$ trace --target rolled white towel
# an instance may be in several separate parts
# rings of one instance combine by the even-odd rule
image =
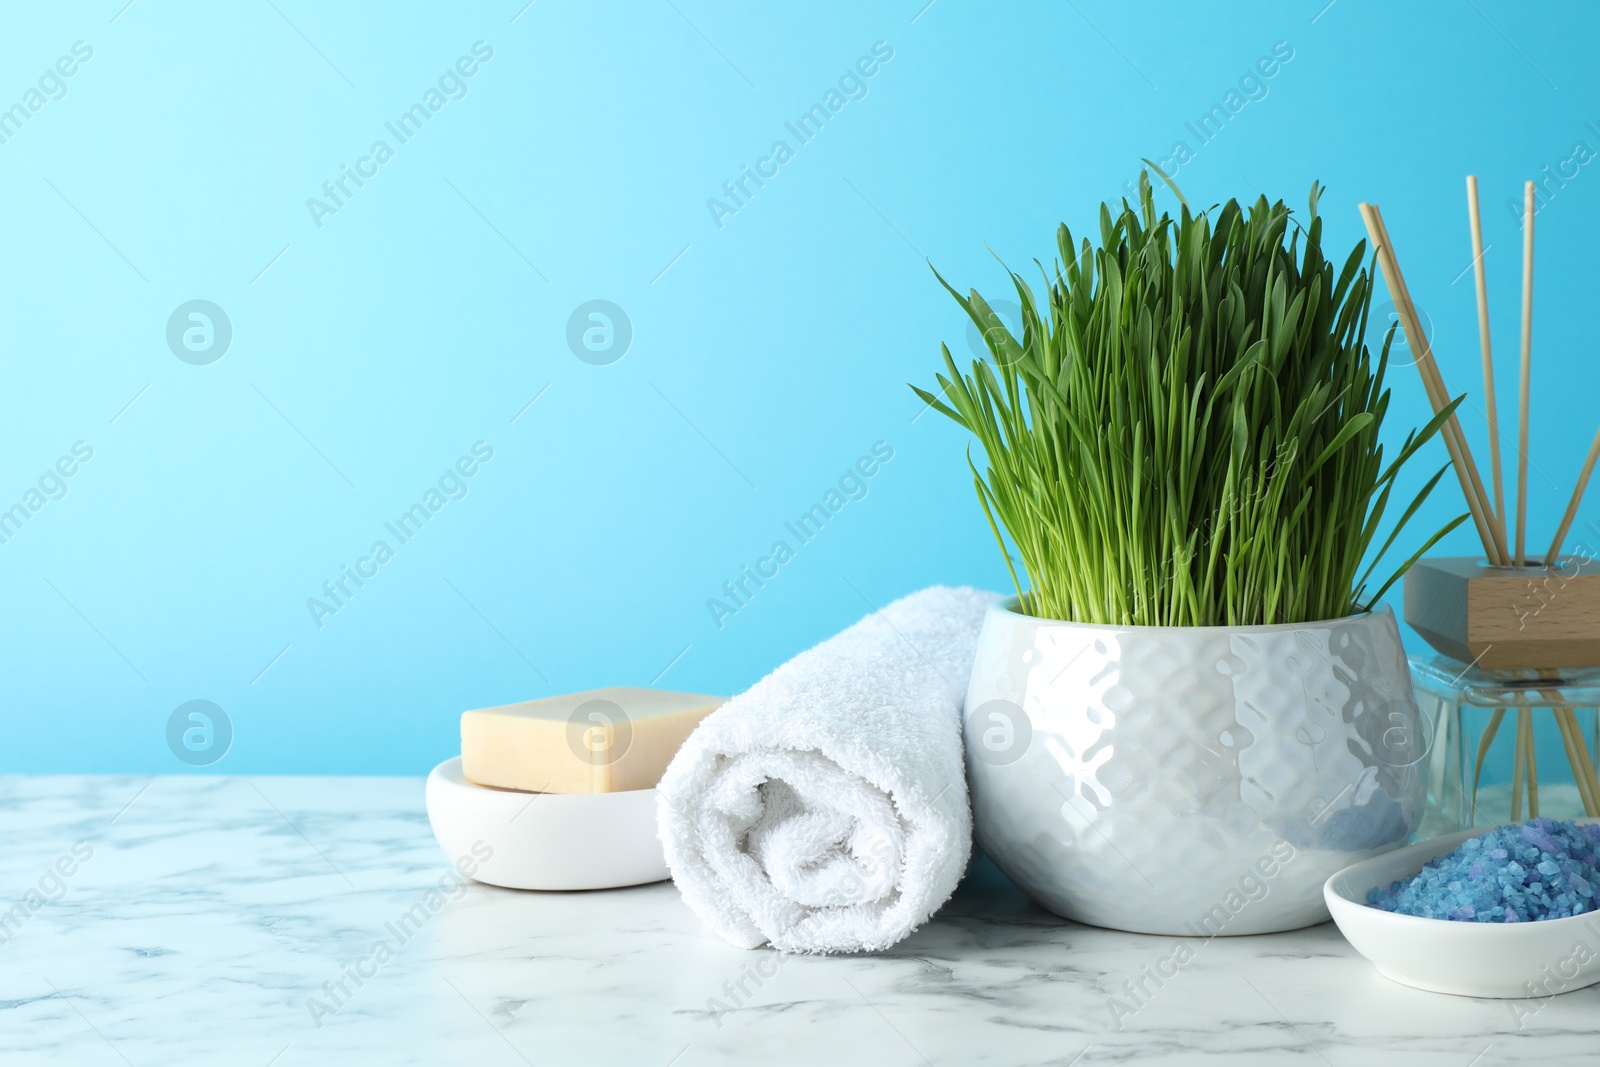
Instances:
[[[815,953],[881,950],[899,941],[934,913],[952,894],[969,860],[972,827],[961,738],[961,712],[982,619],[995,594],[964,588],[933,587],[900,599],[783,665],[705,719],[675,756],[658,787],[658,826],[668,864],[686,901],[720,936],[746,949],[769,942],[782,951]]]

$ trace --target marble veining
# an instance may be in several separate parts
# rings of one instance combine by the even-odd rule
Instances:
[[[946,909],[894,950],[866,957],[814,958],[735,950],[703,929],[670,884],[589,893],[528,893],[455,883],[425,821],[422,778],[69,777],[0,777],[0,1064],[442,1064],[691,1067],[702,1064],[1042,1065],[1152,1063],[1432,1064],[1481,1067],[1522,1060],[1593,1062],[1598,987],[1539,1002],[1502,1002],[1432,995],[1386,982],[1327,925],[1285,934],[1206,941],[1108,932],[1058,919],[1034,905],[981,858]]]

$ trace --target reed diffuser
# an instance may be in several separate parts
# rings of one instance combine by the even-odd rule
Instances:
[[[1406,573],[1404,588],[1404,617],[1442,655],[1410,661],[1419,699],[1434,728],[1429,759],[1429,812],[1420,833],[1430,835],[1543,814],[1555,817],[1600,816],[1600,784],[1595,770],[1600,744],[1600,561],[1587,546],[1565,557],[1561,553],[1600,453],[1598,431],[1546,554],[1529,557],[1526,542],[1529,407],[1532,346],[1535,183],[1525,184],[1514,525],[1508,525],[1489,321],[1483,239],[1476,177],[1468,176],[1466,184],[1489,449],[1491,496],[1454,413],[1445,423],[1443,436],[1485,558],[1423,558]],[[1450,404],[1450,395],[1412,302],[1380,209],[1364,203],[1359,207],[1432,408],[1438,414]],[[1502,732],[1512,710],[1514,726]]]

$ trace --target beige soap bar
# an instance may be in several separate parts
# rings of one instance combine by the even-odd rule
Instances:
[[[615,687],[465,712],[461,719],[463,774],[478,785],[535,792],[562,793],[615,792],[655,788],[673,756],[698,723],[727,698],[626,687]]]

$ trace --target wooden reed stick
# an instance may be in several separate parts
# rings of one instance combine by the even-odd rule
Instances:
[[[1593,815],[1586,779],[1580,770],[1579,758],[1575,750],[1568,723],[1562,713],[1563,709],[1557,708],[1552,710],[1561,736],[1565,753],[1573,771],[1575,783],[1577,784],[1586,815]]]
[[[1515,559],[1517,566],[1525,564],[1524,550],[1527,486],[1529,410],[1529,395],[1530,389],[1535,191],[1535,183],[1529,180],[1525,185],[1524,209],[1520,384],[1519,419],[1519,446]]]
[[[1477,178],[1470,174],[1466,179],[1480,341],[1493,493],[1494,521],[1503,542],[1507,531],[1492,354],[1487,298],[1486,274]]]
[[[1581,726],[1578,721],[1575,711],[1569,706],[1563,710],[1570,727],[1574,745],[1580,757],[1580,764],[1588,783],[1590,794],[1594,801],[1596,815],[1600,815],[1600,776],[1597,775],[1593,759],[1585,745]]]
[[[1554,709],[1557,723],[1562,735],[1563,744],[1577,784],[1586,815],[1593,816],[1600,815],[1600,789],[1597,784],[1593,767],[1583,746],[1580,727],[1571,708],[1561,707]]]
[[[1520,712],[1520,723],[1526,735],[1525,748],[1525,755],[1527,763],[1526,774],[1530,818],[1536,818],[1540,815],[1538,792],[1538,782],[1535,739],[1533,730],[1531,710],[1525,709]]]
[[[1513,777],[1510,810],[1510,821],[1516,822],[1521,820],[1526,758],[1524,730],[1522,730],[1524,718],[1529,713],[1523,708],[1517,712],[1517,722],[1514,734]]]
[[[1563,542],[1575,518],[1587,485],[1597,462],[1600,458],[1600,431],[1598,429],[1579,476],[1578,481],[1546,557],[1546,565],[1552,567],[1556,565]]]
[[[1470,800],[1473,811],[1469,820],[1469,826],[1475,825],[1476,813],[1476,800],[1481,774],[1488,752],[1505,716],[1505,708],[1496,708],[1493,713],[1482,735],[1477,749],[1474,773],[1472,794]]]
[[[1427,395],[1436,415],[1449,404],[1449,394],[1432,356],[1431,347],[1422,329],[1379,211],[1375,205],[1361,203],[1359,207],[1409,343],[1418,353],[1417,366]],[[1458,420],[1453,414],[1445,424],[1442,436],[1488,559],[1493,564],[1506,564],[1508,556],[1504,541],[1490,520],[1488,499]]]
[[[1421,339],[1417,367],[1436,413],[1449,403],[1450,395],[1431,351],[1431,345],[1420,327],[1420,321],[1402,274],[1380,209],[1371,204],[1369,214],[1383,245],[1379,263],[1384,265],[1385,275],[1396,282],[1400,294],[1396,299],[1409,338],[1413,335]],[[1469,444],[1456,416],[1452,415],[1447,422],[1444,433],[1448,450],[1452,435],[1456,446],[1452,456],[1459,477],[1464,477],[1463,490],[1470,507],[1476,497],[1475,522],[1480,523],[1480,539],[1485,527],[1490,535],[1485,544],[1486,555],[1491,563],[1508,563],[1510,558],[1504,537],[1491,517],[1489,497],[1473,460]]]

